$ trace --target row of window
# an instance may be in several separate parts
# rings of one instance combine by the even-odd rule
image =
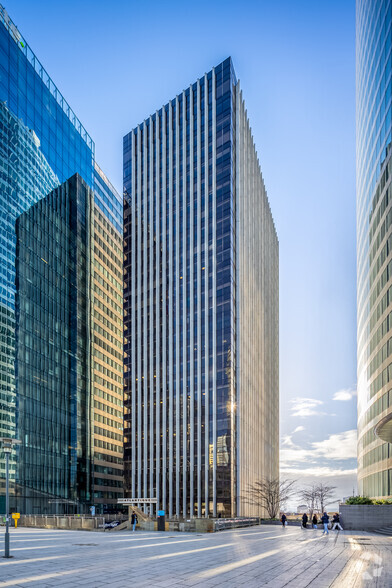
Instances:
[[[94,331],[98,333],[104,337],[108,341],[113,345],[117,347],[122,350],[123,348],[122,340],[119,334],[117,337],[116,337],[104,329],[98,324],[94,322]]]
[[[387,459],[392,457],[392,453],[391,444],[385,443],[370,451],[364,455],[360,458],[358,466],[360,469],[372,466],[380,461]]]
[[[94,362],[94,369],[98,371],[108,377],[121,384],[123,383],[123,378],[117,374],[107,368],[103,366],[97,362]]]
[[[109,318],[117,324],[118,324],[122,326],[122,316],[121,318],[119,317],[114,313],[104,304],[96,298],[94,300],[94,306],[97,307],[104,312],[106,316],[111,317]]]
[[[106,404],[104,404],[96,400],[94,400],[94,407],[106,413],[111,415],[122,419],[123,415],[123,411],[122,410],[118,410]],[[95,394],[97,391],[96,389]]]
[[[109,353],[114,356],[121,361],[122,361],[123,357],[123,355],[111,346],[109,345],[104,341],[95,335],[94,336],[94,343],[103,349],[108,353]]]
[[[94,260],[94,264],[97,269],[102,273],[105,278],[121,292],[122,292],[122,283],[118,282],[107,270],[107,269],[100,264],[95,258]]]
[[[113,332],[117,337],[122,338],[122,329],[119,329],[110,321],[103,315],[96,310],[94,308],[94,317],[98,320]],[[120,320],[117,321],[121,324]]]
[[[116,290],[111,287],[109,283],[102,278],[97,272],[94,272],[94,279],[102,286],[103,286],[106,291],[110,293],[111,297],[115,299],[122,304],[123,300],[122,292],[121,290],[121,294]]]
[[[120,431],[124,430],[123,429],[123,425],[122,421],[120,422],[119,422],[95,412],[94,416],[94,420],[103,424],[114,428]]]
[[[123,310],[122,306],[120,306],[114,302],[113,297],[112,297],[108,295],[95,284],[94,285],[94,292],[99,296],[112,307],[115,311],[121,315]],[[122,301],[121,297],[117,294],[116,299],[120,298],[120,302]]]
[[[99,248],[95,246],[94,248],[94,252],[96,256],[100,258],[106,266],[107,267],[120,279],[122,279],[122,273],[118,268],[119,264],[115,265],[110,261],[109,260],[105,254],[101,252]]]
[[[103,428],[102,427],[94,426],[94,430],[95,434],[115,440],[120,442],[123,443],[123,435],[114,432]]]
[[[95,395],[102,398],[107,401],[119,406],[122,406],[122,399],[123,391],[122,387],[117,386],[113,384],[105,379],[95,374],[94,379],[95,383],[105,388],[105,390],[110,390],[115,393],[122,396],[119,398],[115,397],[112,395],[107,393],[107,392],[95,387],[95,392],[94,390]]]

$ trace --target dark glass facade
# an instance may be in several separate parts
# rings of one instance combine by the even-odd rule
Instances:
[[[392,104],[391,92],[392,82],[392,5],[390,0],[357,0],[356,56],[357,60],[357,226],[358,370],[358,487],[361,494],[376,497],[392,496],[392,340],[391,336],[392,282],[391,232],[392,226],[392,186],[391,182],[392,162],[391,136],[392,132],[391,114]]]
[[[90,404],[91,392],[90,361],[90,221],[92,202],[92,191],[79,176],[75,175],[19,217],[16,224],[17,244],[16,287],[16,364],[18,417],[17,430],[22,443],[19,455],[17,482],[19,487],[18,503],[23,512],[82,512],[91,501],[91,459]]]
[[[51,192],[55,187],[77,173],[94,192],[94,217],[100,213],[111,231],[116,231],[116,239],[121,241],[122,221],[122,200],[94,160],[94,143],[1,4],[0,7],[0,211],[1,235],[0,292],[1,299],[0,318],[1,356],[0,367],[0,436],[17,436],[22,433],[15,428],[35,415],[21,414],[16,405],[15,382],[15,268],[16,243],[15,224],[18,217]],[[117,475],[113,480],[114,491],[111,495],[110,477],[105,474],[99,478],[105,487],[100,495],[100,508],[114,508],[120,482]],[[101,319],[110,325],[111,301],[111,277],[99,276],[102,296],[99,300],[90,293],[91,299],[102,305],[102,299],[108,297],[109,302],[100,309]],[[47,493],[54,491],[55,485],[51,480],[52,472],[39,462],[43,454],[38,448],[34,462],[44,478],[46,474],[50,477],[44,482]],[[122,253],[100,264],[103,272],[110,276],[114,265],[121,274]],[[101,430],[109,428],[106,411],[115,410],[104,402],[100,408]],[[5,460],[0,459],[0,512],[3,498]],[[104,378],[101,382],[101,395],[108,394],[112,382]],[[122,418],[118,418],[112,434],[122,438]],[[96,266],[90,262],[87,277],[93,290],[93,276]],[[103,364],[113,360],[106,348],[101,348]],[[15,479],[17,460],[11,459],[11,480]],[[80,495],[80,501],[91,492],[91,481]],[[40,433],[42,439],[49,430],[50,419]],[[116,474],[122,469],[122,453],[116,458],[119,462]],[[43,307],[41,314],[47,311],[50,323],[52,308]],[[94,446],[94,428],[88,446]],[[31,475],[21,472],[18,478],[25,479]],[[88,228],[94,236],[94,221]],[[101,461],[99,467],[107,470],[107,464]],[[122,302],[117,300],[115,308],[122,308]],[[95,248],[101,252],[102,248],[98,243]],[[87,353],[95,353],[94,346]],[[117,329],[122,332],[122,324]]]
[[[241,115],[242,102],[231,59],[227,59],[167,104],[124,137],[124,234],[125,472],[128,495],[132,497],[155,497],[169,516],[233,515],[244,510],[240,497],[241,464],[246,462],[239,441],[244,423],[239,412],[238,351],[244,343],[238,327],[242,310],[238,305],[242,288],[238,283],[238,256],[244,245],[237,231],[237,223],[247,223],[238,204],[243,195],[239,183],[245,168],[237,168],[241,137],[251,153],[255,154],[253,142],[246,134]],[[268,206],[258,219],[260,231],[262,219],[271,227],[275,240],[274,287],[277,296],[277,238]],[[274,358],[277,366],[277,305],[265,311],[273,316]],[[278,402],[278,382],[274,371],[273,382],[266,394]],[[277,474],[277,452],[266,468]],[[267,202],[264,186],[257,187],[260,202]],[[264,269],[255,261],[255,271]]]

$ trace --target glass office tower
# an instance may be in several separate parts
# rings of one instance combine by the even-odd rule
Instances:
[[[128,496],[135,498],[157,498],[157,508],[165,510],[168,516],[182,517],[251,514],[256,509],[246,503],[247,485],[263,477],[278,478],[278,241],[239,85],[230,57],[158,110],[124,137],[124,299],[125,477]]]
[[[77,174],[30,208],[17,219],[16,308],[16,325],[17,429],[21,444],[18,463],[19,505],[22,511],[27,513],[64,512],[83,512],[91,501],[91,425],[90,328],[90,228],[93,200],[92,191]]]
[[[357,62],[356,86],[357,98],[357,283],[358,314],[357,318],[358,342],[358,477],[359,494],[374,497],[392,496],[392,259],[392,189],[391,182],[392,164],[391,133],[391,73],[392,4],[390,0],[357,0],[356,58]]]
[[[2,296],[0,317],[2,342],[0,368],[0,435],[12,437],[19,434],[15,429],[17,418],[15,383],[15,255],[16,242],[15,223],[18,217],[62,182],[77,172],[94,192],[94,217],[99,212],[110,229],[116,230],[116,248],[121,240],[122,224],[122,200],[96,164],[94,158],[94,143],[1,4],[0,6],[0,150],[1,188],[0,199],[2,234],[1,240],[0,291]],[[102,509],[114,508],[119,482],[117,474],[122,467],[121,463],[117,463],[116,476],[98,471],[101,490],[94,489],[93,496]],[[122,253],[102,264],[103,271],[111,275],[109,263],[116,266],[117,271],[121,271]],[[110,278],[104,280],[100,275],[102,293],[111,297]],[[0,511],[4,484],[4,461],[0,459]],[[101,385],[101,394],[108,394],[112,382],[105,379]],[[110,322],[110,303],[101,312],[102,320]],[[116,422],[116,434],[122,436],[122,419],[118,418]],[[122,454],[113,456],[108,449],[108,463],[112,458],[122,463]],[[100,346],[100,352],[104,353],[104,363],[112,361],[111,356]],[[104,401],[100,416],[107,410],[115,410]],[[11,478],[15,476],[15,463],[11,463]],[[104,458],[99,467],[105,469],[109,466]],[[110,495],[111,489],[109,479],[113,479],[114,495]],[[98,344],[88,352],[98,354]],[[98,304],[103,298],[94,297]],[[90,440],[90,445],[94,447],[95,440]],[[123,302],[116,301],[120,308]]]

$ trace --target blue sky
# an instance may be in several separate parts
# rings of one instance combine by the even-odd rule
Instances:
[[[134,126],[230,54],[240,80],[280,241],[280,368],[282,472],[308,483],[322,478],[338,485],[338,496],[350,494],[355,486],[356,362],[355,177],[355,0],[285,1],[175,1],[69,0],[65,2],[10,0],[4,5],[95,141],[97,160],[119,191],[122,185],[122,137]]]

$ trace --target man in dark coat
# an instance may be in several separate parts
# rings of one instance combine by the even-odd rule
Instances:
[[[326,532],[327,536],[329,534],[328,525],[329,521],[329,517],[327,513],[325,511],[322,516],[321,521],[323,524],[324,529],[322,534],[324,535]]]
[[[302,524],[303,528],[307,528],[308,517],[306,513],[304,513],[302,517]]]

